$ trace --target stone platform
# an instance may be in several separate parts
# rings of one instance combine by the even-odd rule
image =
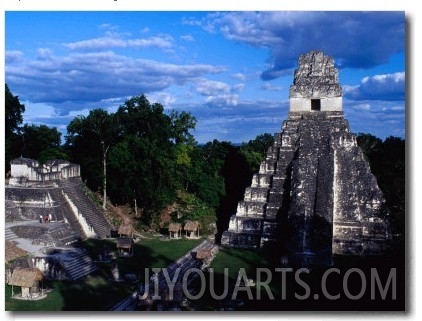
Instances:
[[[261,162],[259,172],[253,175],[251,186],[245,189],[244,199],[239,202],[236,214],[231,217],[227,231],[223,232],[221,244],[226,246],[264,248],[270,246],[277,248],[292,264],[299,265],[312,262],[318,265],[329,265],[333,254],[358,255],[377,255],[387,250],[390,238],[388,222],[384,218],[383,206],[384,198],[356,140],[355,136],[350,131],[348,121],[344,118],[341,101],[342,92],[338,80],[338,73],[331,58],[319,52],[310,52],[300,57],[293,84],[290,90],[290,110],[288,119],[283,122],[281,132],[276,134],[274,144],[267,151],[266,159]]]

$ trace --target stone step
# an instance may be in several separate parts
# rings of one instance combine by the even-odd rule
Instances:
[[[265,236],[266,238],[270,238],[276,235],[277,235],[279,224],[275,219],[273,220],[268,220],[266,219],[263,223],[262,236]]]
[[[253,248],[259,248],[260,246],[260,236],[259,234],[249,233],[237,233],[226,231],[224,231],[222,236],[221,243],[222,245],[238,247]]]
[[[259,174],[254,174],[253,177],[251,187],[270,187],[271,185],[272,175],[270,174],[265,174],[257,173]]]
[[[275,189],[279,190],[283,188],[285,181],[285,175],[283,174],[279,174],[281,175],[274,175],[272,179],[272,183],[271,187],[274,189]]]
[[[236,216],[249,216],[253,217],[258,216],[263,216],[265,212],[266,203],[265,201],[259,202],[261,201],[247,201],[243,200],[238,203]]]
[[[275,170],[276,172],[277,164],[277,160],[268,160],[268,159],[266,160],[261,162],[260,165],[259,173],[262,174],[274,174]]]
[[[94,272],[98,270],[98,267],[96,266],[83,266],[83,268],[82,269],[78,268],[76,273],[71,272],[70,277],[73,280],[77,280],[81,278],[85,277]]]
[[[275,189],[273,188],[269,190],[268,203],[268,204],[272,204],[274,206],[281,206],[283,198],[283,187]]]
[[[245,189],[244,200],[247,201],[254,201],[263,202],[267,201],[269,189],[268,188],[254,187],[248,187]]]
[[[99,237],[106,237],[110,236],[111,227],[104,217],[100,210],[85,194],[81,186],[71,186],[65,191],[74,203],[78,210],[84,217],[87,221],[93,228],[96,233]]]
[[[70,279],[76,280],[85,276],[97,270],[98,270],[98,266],[96,266],[90,257],[86,254],[79,254],[70,260],[61,262],[66,271]]]
[[[5,239],[8,240],[13,240],[18,238],[18,236],[9,228],[5,230]]]
[[[267,205],[267,206],[265,214],[265,218],[271,219],[275,219],[276,218],[279,211],[279,207]]]

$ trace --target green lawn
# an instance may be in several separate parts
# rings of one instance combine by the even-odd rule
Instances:
[[[133,256],[129,258],[120,258],[116,259],[121,277],[128,273],[135,273],[143,280],[145,268],[163,268],[167,266],[178,258],[186,254],[190,250],[200,243],[203,239],[193,240],[188,239],[168,240],[160,240],[156,238],[149,239],[143,239],[138,243],[134,245],[134,249]],[[87,248],[93,255],[101,245],[107,242],[113,247],[112,241],[88,240],[86,243]],[[109,272],[111,265],[105,265],[106,272]]]
[[[373,301],[368,297],[371,293],[369,289],[362,300],[347,300],[341,288],[343,284],[341,278],[350,266],[366,267],[365,273],[369,271],[376,263],[380,264],[379,259],[367,260],[366,264],[358,264],[357,258],[337,258],[337,267],[341,270],[341,274],[333,273],[329,276],[328,291],[333,294],[342,293],[342,299],[334,301],[328,300],[321,295],[321,281],[325,269],[314,269],[307,273],[302,273],[299,278],[309,286],[311,296],[305,300],[295,299],[296,294],[304,296],[304,285],[297,282],[294,271],[288,273],[284,284],[280,272],[274,272],[277,256],[267,252],[252,249],[222,248],[209,267],[214,269],[213,288],[215,295],[223,295],[228,288],[226,296],[221,299],[217,299],[211,295],[211,278],[209,273],[205,273],[205,293],[196,300],[191,300],[188,309],[200,311],[211,311],[231,307],[236,310],[260,311],[351,310],[398,310],[403,303],[404,284],[402,280],[403,270],[397,269],[397,285],[398,291],[397,300]],[[128,295],[136,288],[137,284],[111,281],[111,263],[101,263],[101,270],[79,282],[65,281],[45,281],[45,286],[52,289],[47,298],[39,301],[23,301],[11,299],[11,287],[6,285],[5,293],[6,311],[105,311]],[[155,238],[142,240],[135,245],[133,258],[117,258],[121,278],[127,273],[136,273],[139,281],[143,281],[145,268],[163,268],[196,246],[202,240],[180,240],[162,241]],[[250,288],[253,298],[249,299],[246,290],[237,291],[236,300],[231,300],[238,272],[243,267],[248,278],[257,281],[258,269],[268,269],[272,277],[269,287],[274,299],[269,298],[264,287],[254,286]],[[84,246],[93,254],[106,243],[112,241],[88,240]],[[351,293],[358,293],[360,283],[357,273],[349,278]],[[385,287],[389,269],[384,271],[379,269],[381,279]],[[267,281],[267,273],[261,273],[261,282]],[[197,289],[201,288],[203,280],[197,278]],[[286,290],[287,298],[281,299],[282,289]],[[314,299],[314,292],[321,296],[318,300]],[[261,299],[257,299],[258,288],[260,289]],[[228,269],[228,277],[224,276],[224,269]],[[371,306],[364,306],[369,302]],[[366,282],[370,284],[369,277]],[[20,290],[15,288],[15,292]]]
[[[124,282],[118,282],[110,281],[111,277],[111,263],[100,263],[100,271],[78,282],[72,281],[45,281],[45,287],[53,289],[45,299],[37,301],[22,301],[11,298],[11,286],[6,285],[5,294],[6,311],[98,311],[107,310],[134,290],[136,285]],[[167,241],[152,239],[143,239],[134,246],[134,255],[129,258],[120,258],[116,259],[121,277],[128,273],[135,273],[139,278],[139,280],[143,280],[146,268],[152,268],[156,267],[161,268],[165,267],[178,258],[184,255],[191,249],[197,245],[203,240],[188,240],[184,239]],[[99,248],[106,244],[113,248],[113,242],[106,240],[87,240],[84,245],[90,253],[95,254]],[[15,293],[19,290],[15,288]]]
[[[24,301],[11,298],[11,286],[6,285],[6,311],[94,311],[103,310],[113,305],[116,301],[121,299],[130,293],[130,288],[125,288],[120,284],[113,282],[110,283],[107,278],[100,275],[86,277],[82,282],[66,281],[45,281],[44,287],[51,289],[46,298],[38,301]],[[14,292],[20,291],[15,287]]]
[[[213,261],[210,267],[214,269],[214,293],[218,295],[223,294],[225,286],[229,291],[225,298],[217,300],[206,290],[204,296],[191,304],[192,309],[199,310],[218,310],[229,307],[239,311],[373,311],[400,311],[404,308],[405,288],[405,276],[403,254],[399,255],[381,257],[366,257],[336,256],[335,265],[324,267],[312,267],[302,270],[297,267],[285,272],[285,278],[282,277],[281,270],[275,271],[277,256],[268,252],[248,249],[230,248],[222,248],[219,254]],[[238,270],[244,268],[248,278],[258,281],[257,276],[258,268],[265,268],[270,272],[271,278],[267,288],[274,298],[269,297],[265,287],[256,285],[251,287],[252,300],[244,289],[236,292],[235,300],[231,301]],[[372,274],[375,270],[383,287],[390,290],[384,300],[381,296],[379,287],[375,286],[376,299],[372,299]],[[366,282],[364,294],[359,300],[350,299],[346,294],[344,282],[347,281],[347,291],[355,295],[362,290],[362,274]],[[224,285],[224,268],[228,268],[229,274],[228,286]],[[339,299],[333,300],[326,296],[326,292],[339,295]],[[261,272],[261,282],[267,282],[267,273]],[[358,269],[360,273],[355,272],[350,274],[349,278],[345,278],[346,273],[350,273],[351,269]],[[391,284],[396,284],[396,288],[388,286],[388,281],[391,276]],[[335,273],[325,274],[332,268],[337,269]],[[393,298],[393,288],[397,294],[397,298]],[[258,289],[260,289],[261,298],[258,298]],[[392,268],[396,269],[396,273],[392,273]],[[210,283],[206,283],[209,291]],[[326,283],[322,283],[325,277]]]
[[[222,248],[209,267],[213,269],[214,277],[212,281],[210,275],[206,273],[206,289],[204,295],[197,300],[191,302],[191,308],[195,310],[207,311],[218,310],[224,305],[224,302],[230,301],[234,287],[235,286],[239,271],[243,268],[246,274],[246,278],[256,280],[258,269],[272,269],[274,263],[263,251],[252,249],[228,248]],[[213,286],[213,293],[218,296],[224,294],[227,288],[227,295],[221,299],[215,299],[211,293],[211,281]],[[276,285],[273,281],[270,287],[275,296],[280,293]],[[238,294],[236,298],[247,301],[247,293],[243,292]],[[252,300],[248,304],[248,310],[259,309]],[[256,287],[250,287],[254,298],[256,295]],[[265,281],[267,276],[261,271],[261,280]],[[261,291],[263,299],[267,292]],[[236,310],[243,310],[244,308],[237,307]],[[224,276],[225,270],[228,276]]]
[[[44,299],[36,301],[25,301],[21,300],[11,299],[12,286],[6,284],[5,293],[5,299],[6,311],[62,311],[64,304],[64,299],[60,293],[60,292],[55,290],[48,293],[48,297]],[[21,290],[18,288],[14,287],[15,294]]]
[[[390,273],[390,267],[397,267],[397,300],[382,300],[374,301],[368,298],[372,291],[366,291],[364,299],[355,301],[347,299],[343,293],[341,300],[331,301],[321,295],[321,282],[325,268],[314,269],[307,273],[302,273],[299,278],[311,288],[311,292],[321,296],[317,301],[312,294],[307,300],[295,300],[296,294],[304,295],[303,283],[299,284],[293,271],[287,274],[287,279],[283,281],[279,272],[275,272],[278,256],[270,251],[233,248],[222,248],[209,267],[214,270],[213,288],[215,295],[224,294],[225,287],[229,289],[226,297],[220,300],[212,297],[210,290],[211,279],[209,273],[205,273],[206,291],[199,299],[191,301],[190,309],[203,311],[216,310],[227,307],[230,301],[239,270],[244,267],[248,279],[257,280],[258,269],[269,269],[272,279],[268,286],[275,299],[268,298],[266,290],[260,286],[262,299],[257,300],[257,286],[251,287],[253,299],[249,299],[246,292],[239,292],[236,298],[245,304],[233,308],[237,310],[262,311],[339,310],[399,310],[404,304],[405,283],[404,279],[403,254],[392,256],[389,260],[377,258],[336,257],[336,267],[341,270],[341,274],[333,273],[329,276],[328,291],[335,294],[341,293],[343,284],[341,277],[351,267],[360,267],[367,275],[368,288],[371,283],[369,278],[373,267],[377,267],[384,285]],[[137,287],[136,283],[111,281],[111,263],[101,263],[99,272],[80,281],[45,281],[44,286],[52,290],[45,299],[37,301],[22,301],[11,298],[11,286],[5,285],[5,311],[105,311],[131,293]],[[198,245],[203,240],[161,240],[157,238],[143,239],[134,246],[134,255],[129,258],[120,258],[116,259],[122,279],[128,272],[138,275],[138,282],[143,281],[146,269],[165,267]],[[115,242],[106,240],[87,240],[84,245],[94,258],[98,250],[107,245],[111,248],[115,248]],[[351,276],[350,287],[355,295],[360,289],[360,281],[354,272],[357,283]],[[261,273],[261,283],[268,279],[266,273]],[[281,299],[282,289],[288,294],[286,299]],[[224,269],[228,269],[228,279],[224,275]],[[198,288],[203,285],[198,277]],[[21,290],[15,288],[15,292]]]
[[[257,268],[267,268],[271,267],[270,261],[265,257],[261,251],[252,249],[226,248],[222,248],[219,253],[217,257],[213,260],[210,267],[214,269],[214,273],[223,275],[225,267],[228,269],[229,275],[232,281],[236,280],[240,268],[244,268],[248,278],[255,278]]]

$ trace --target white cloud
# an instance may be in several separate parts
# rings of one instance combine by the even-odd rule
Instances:
[[[232,75],[232,77],[241,81],[245,81],[247,77],[242,73],[236,73]]]
[[[53,54],[51,50],[48,48],[38,48],[37,51],[37,57],[40,59],[48,59],[52,58]]]
[[[16,63],[22,60],[23,58],[23,54],[22,52],[17,50],[12,50],[14,51],[6,51],[5,56],[5,60],[6,64],[11,63]]]
[[[41,117],[43,118],[56,117],[57,115],[54,107],[48,104],[44,103],[32,103],[28,101],[24,101],[22,102],[25,106],[25,111],[23,115],[24,119],[24,122],[31,122],[34,118]]]
[[[233,91],[235,91],[240,92],[244,90],[245,86],[245,84],[241,83],[237,84],[233,86]]]
[[[367,103],[363,104],[353,105],[352,108],[356,110],[365,111],[369,111],[371,109],[371,105]]]
[[[148,100],[152,103],[158,103],[162,104],[166,109],[172,108],[170,107],[177,101],[176,97],[172,95],[165,92],[161,92],[157,93],[153,93],[147,96]]]
[[[223,82],[210,80],[202,78],[196,82],[196,92],[203,96],[207,96],[204,101],[207,105],[211,105],[217,107],[237,106],[239,98],[238,93],[244,90],[245,84],[236,84],[232,86],[228,84]]]
[[[288,105],[288,101],[282,102],[278,100],[263,100],[249,101],[241,100],[239,96],[236,101],[237,105],[229,105],[230,101],[230,97],[224,97],[228,99],[224,102],[222,96],[220,101],[216,100],[208,101],[208,105],[199,105],[191,106],[190,109],[198,120],[197,126],[195,132],[195,136],[200,143],[204,143],[216,139],[222,141],[230,141],[235,143],[246,142],[256,137],[257,135],[265,133],[274,133],[280,131],[281,124],[287,115]],[[226,108],[209,108],[209,106],[217,106],[219,102],[221,107]],[[182,103],[180,107],[185,107]]]
[[[364,77],[358,86],[348,86],[344,88],[344,96],[350,99],[357,100],[388,100],[393,101],[405,99],[405,72],[398,72],[391,74],[384,74]]]
[[[237,106],[238,102],[239,96],[235,94],[223,94],[214,96],[209,96],[205,99],[205,103],[209,105],[222,107],[229,106]]]
[[[98,26],[98,27],[100,30],[115,31],[119,29],[119,27],[115,25],[108,23],[104,23]]]
[[[351,131],[356,133],[360,132],[365,133],[370,133],[382,139],[384,139],[390,135],[394,135],[403,137],[405,130],[405,104],[403,100],[402,104],[395,101],[389,101],[373,100],[363,101],[358,104],[354,101],[345,98],[343,102],[343,109],[346,117],[350,124]]]
[[[94,50],[116,48],[142,48],[153,47],[165,49],[172,47],[173,38],[168,35],[154,36],[147,38],[143,38],[125,39],[122,34],[112,32],[108,32],[102,37],[89,39],[70,43],[64,43],[63,45],[68,48],[72,50]]]
[[[194,37],[190,35],[184,35],[180,37],[182,40],[186,41],[191,42],[195,41]]]
[[[287,12],[283,11],[254,12],[235,12],[213,13],[200,20],[186,19],[185,24],[198,25],[208,32],[220,32],[225,37],[230,40],[261,48],[268,48],[270,53],[268,60],[270,67],[262,73],[262,78],[266,80],[278,78],[296,66],[298,55],[318,48],[336,59],[336,63],[343,67],[358,68],[369,68],[388,62],[390,55],[405,51],[405,17],[404,12],[356,12],[350,11],[338,12],[304,11]]]
[[[267,82],[265,82],[261,87],[263,90],[268,91],[281,91],[286,90],[281,86],[275,86]]]
[[[18,62],[13,62],[6,64],[6,82],[14,88],[18,93],[24,93],[24,98],[33,102],[45,102],[53,104],[64,112],[64,108],[69,108],[69,104],[63,107],[63,102],[74,102],[74,107],[81,102],[89,102],[118,97],[123,97],[163,90],[172,85],[182,86],[189,82],[195,82],[207,74],[215,74],[225,71],[225,67],[202,64],[177,64],[163,63],[158,61],[134,58],[116,54],[111,51],[99,52],[73,53],[65,57],[50,55],[48,59],[22,60]],[[205,95],[207,91],[211,94],[229,89],[228,85],[217,82],[208,82],[203,79],[199,89]]]
[[[230,91],[230,86],[227,84],[222,82],[209,80],[205,79],[200,79],[196,84],[196,90],[199,94],[207,96],[216,95],[223,93],[226,93]]]

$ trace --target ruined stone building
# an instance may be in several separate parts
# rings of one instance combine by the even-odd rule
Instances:
[[[22,267],[29,268],[38,268],[47,277],[55,277],[76,279],[89,273],[96,268],[90,261],[86,254],[75,247],[78,241],[90,238],[106,238],[111,235],[112,227],[99,207],[88,197],[85,186],[80,177],[80,166],[63,160],[51,160],[42,165],[33,159],[23,158],[18,158],[11,161],[11,177],[5,187],[5,195],[6,251],[25,251],[31,256],[18,264]]]
[[[332,58],[319,51],[312,51],[300,56],[293,83],[290,88],[290,107],[288,119],[283,122],[281,132],[276,134],[273,146],[268,149],[266,159],[261,162],[259,173],[254,174],[251,186],[246,188],[243,200],[238,203],[236,215],[231,216],[228,230],[223,233],[221,244],[229,246],[262,248],[274,243],[283,248],[290,264],[331,264],[332,254],[372,255],[382,253],[389,238],[388,224],[378,215],[384,199],[375,179],[357,144],[355,135],[350,133],[348,121],[343,117],[342,100],[342,89],[338,80],[338,72]]]

